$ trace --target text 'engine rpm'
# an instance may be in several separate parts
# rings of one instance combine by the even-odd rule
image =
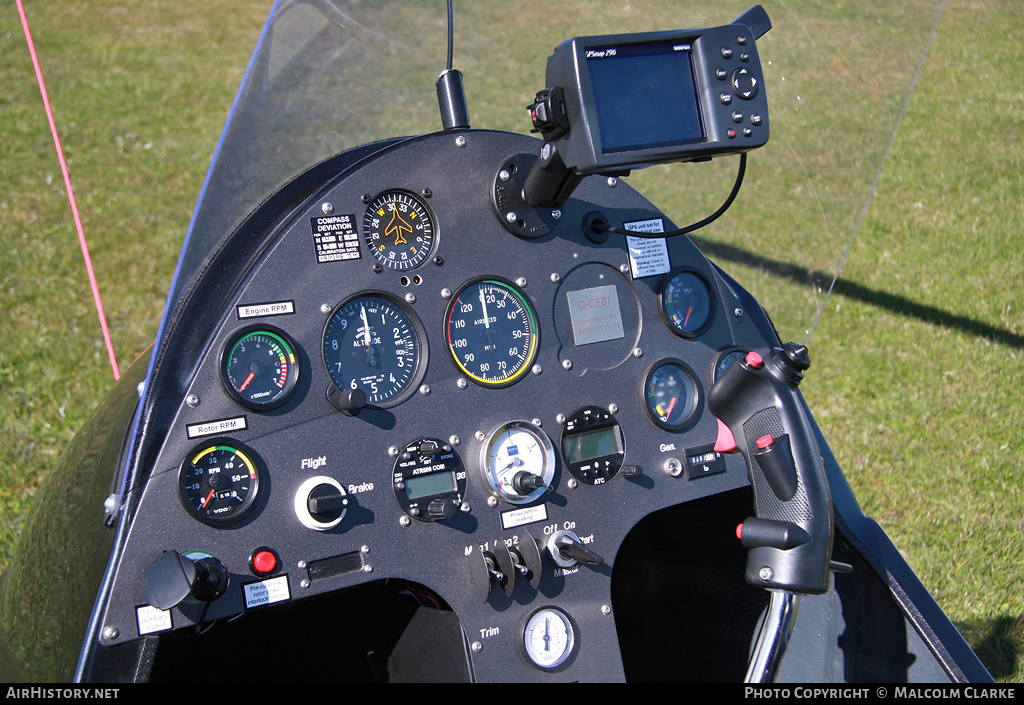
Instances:
[[[385,294],[363,294],[345,301],[334,310],[325,328],[323,343],[323,359],[330,378],[341,391],[362,389],[369,405],[381,407],[393,406],[407,398],[422,375],[425,365],[426,350],[420,344],[425,338],[422,327],[415,315],[395,299]]]
[[[523,294],[510,284],[496,279],[481,279],[465,284],[452,300],[446,316],[445,329],[449,352],[457,367],[477,384],[490,387],[501,387],[514,383],[526,372],[536,356],[539,340],[538,327],[533,309]]]

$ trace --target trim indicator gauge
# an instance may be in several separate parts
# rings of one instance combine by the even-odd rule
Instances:
[[[451,300],[445,318],[445,333],[448,350],[457,368],[478,385],[495,388],[511,385],[523,377],[536,357],[539,346],[539,331],[534,310],[524,294],[508,282],[492,277],[473,280],[464,285]]]
[[[524,629],[523,644],[526,655],[535,667],[546,670],[556,669],[569,661],[576,651],[576,638],[574,626],[569,616],[557,608],[547,607],[537,611],[528,620]]]
[[[392,269],[402,271],[412,269],[423,263],[431,253],[435,240],[433,219],[425,204],[412,194],[402,191],[386,191],[375,198],[368,206],[363,221],[364,239],[371,254],[379,263]]]

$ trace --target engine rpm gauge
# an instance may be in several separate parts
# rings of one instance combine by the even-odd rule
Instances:
[[[261,478],[260,461],[254,452],[233,441],[211,441],[196,449],[183,461],[179,469],[178,482],[180,500],[188,513],[198,520],[211,526],[226,526],[240,521],[253,509],[260,490]]]
[[[388,191],[379,195],[369,204],[363,220],[364,238],[370,252],[378,262],[394,270],[409,270],[422,264],[431,252],[435,239],[433,219],[424,203],[412,194],[402,191]]]
[[[661,290],[662,312],[666,321],[675,333],[684,337],[694,337],[703,333],[711,322],[713,313],[713,302],[712,291],[702,276],[695,272],[686,269],[672,271],[666,278]]]
[[[221,377],[226,389],[232,398],[243,406],[257,411],[268,410],[281,405],[291,396],[299,376],[299,367],[294,344],[280,331],[257,328],[246,328],[234,337],[224,350],[221,365]]]
[[[487,387],[504,387],[520,380],[535,359],[539,345],[539,333],[534,310],[524,295],[510,283],[494,278],[472,280],[463,286],[452,299],[445,316],[445,332],[449,353],[456,366],[475,383]]]
[[[363,293],[346,299],[332,313],[325,328],[323,339],[323,361],[332,381],[341,391],[360,390],[365,393],[367,405],[383,408],[396,405],[410,396],[425,373],[427,356],[425,332],[418,318],[393,296],[383,293]]]

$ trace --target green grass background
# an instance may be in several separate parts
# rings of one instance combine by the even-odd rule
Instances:
[[[1024,5],[1019,0],[948,0],[897,138],[834,295],[810,346],[814,363],[803,390],[865,513],[877,519],[997,680],[1024,681],[1024,219]],[[151,343],[200,184],[270,3],[234,0],[26,1],[122,369]],[[762,301],[785,339],[804,340],[841,253],[852,234],[939,8],[940,0],[766,1],[775,26],[760,45],[773,119],[770,146],[752,154],[746,183],[734,210],[698,236],[709,254]],[[0,568],[10,563],[34,497],[59,455],[113,381],[96,318],[73,224],[16,8],[11,0],[0,5],[0,419]],[[719,24],[740,13],[749,3],[585,0],[565,4],[520,0],[505,22],[493,23],[493,2],[457,1],[456,65],[465,72],[473,126],[526,131],[524,105],[543,84],[543,62],[556,42],[571,35]],[[733,164],[659,168],[629,178],[681,225],[712,209],[731,182]],[[395,132],[437,130],[430,64],[423,101],[395,123]],[[410,2],[410,11],[431,38],[443,27],[442,2]]]

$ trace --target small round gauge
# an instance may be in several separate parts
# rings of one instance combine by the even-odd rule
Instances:
[[[422,264],[431,253],[435,239],[433,219],[425,204],[412,194],[402,191],[387,191],[377,196],[368,207],[363,220],[364,239],[370,252],[377,261],[394,270],[409,270]]]
[[[523,504],[531,502],[542,496],[551,485],[554,475],[556,459],[554,448],[548,436],[535,424],[525,421],[511,421],[499,426],[490,433],[481,449],[481,466],[485,479],[499,497],[513,504]]]
[[[692,425],[698,415],[700,398],[699,388],[694,375],[687,365],[680,360],[666,359],[658,362],[647,374],[644,385],[645,405],[649,415],[656,425],[667,430],[676,431],[682,430]]]
[[[365,393],[367,406],[384,408],[396,405],[410,396],[425,373],[427,361],[426,336],[422,325],[413,312],[391,295],[382,293],[362,293],[346,299],[332,313],[325,328],[323,339],[323,359],[329,376],[339,390],[360,390]]]
[[[535,359],[539,345],[539,334],[537,322],[532,306],[520,291],[509,283],[493,278],[472,280],[463,286],[452,299],[445,316],[445,332],[449,352],[456,366],[475,383],[488,387],[505,387],[521,379]]]
[[[666,321],[675,333],[684,337],[694,337],[703,333],[711,322],[713,315],[713,297],[711,289],[702,276],[694,271],[684,269],[674,271],[667,275],[661,290],[662,311]]]
[[[260,490],[261,480],[261,461],[253,451],[234,441],[218,441],[214,440],[195,449],[181,464],[178,477],[179,496],[184,508],[196,519],[211,526],[226,526],[240,521],[253,509]]]
[[[745,355],[748,351],[744,349],[736,348],[729,348],[721,352],[717,355],[713,364],[713,377],[712,381],[717,381],[722,375],[733,360],[742,355]]]
[[[234,337],[224,349],[221,364],[221,377],[227,391],[234,400],[246,408],[259,411],[272,409],[284,403],[295,390],[300,373],[295,345],[281,332],[267,328],[246,328]]]
[[[568,615],[556,608],[549,607],[538,610],[530,617],[525,626],[523,640],[526,655],[537,668],[548,670],[554,669],[564,664],[574,655],[577,641],[573,624]]]

